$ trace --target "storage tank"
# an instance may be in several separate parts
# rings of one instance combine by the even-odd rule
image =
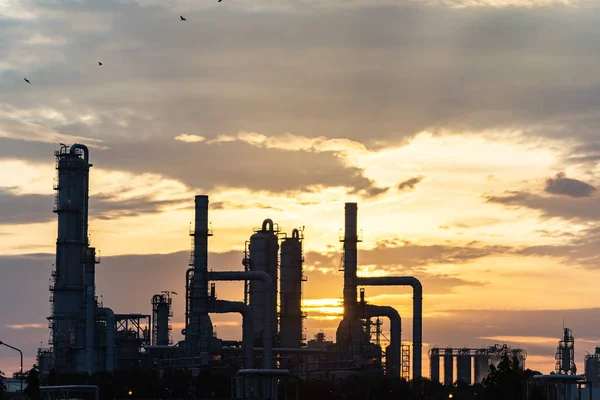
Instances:
[[[449,386],[453,385],[454,381],[453,374],[453,348],[446,348],[444,358],[444,385]]]
[[[439,382],[440,380],[440,360],[439,349],[437,348],[432,348],[430,352],[430,378],[432,382]]]
[[[471,358],[469,349],[460,349],[457,358],[457,380],[461,380],[467,384],[471,384]]]
[[[249,292],[250,304],[254,309],[255,313],[255,331],[257,343],[262,343],[262,332],[264,328],[264,317],[265,307],[271,307],[271,323],[273,339],[277,337],[277,296],[278,274],[278,259],[279,243],[272,219],[265,219],[262,225],[262,228],[252,235],[250,239],[249,249],[250,257],[250,271],[265,271],[270,275],[274,288],[273,292],[270,297],[269,304],[265,304],[265,297],[264,293],[266,289],[263,281],[253,280],[250,283],[250,288]]]
[[[481,383],[488,373],[489,362],[489,358],[487,354],[485,354],[485,348],[477,352],[479,353],[474,357],[474,363],[475,383]]]
[[[281,246],[280,317],[280,346],[286,348],[299,348],[302,344],[302,322],[303,316],[301,306],[303,273],[302,269],[303,265],[302,242],[299,231],[294,229],[291,237],[284,239]]]

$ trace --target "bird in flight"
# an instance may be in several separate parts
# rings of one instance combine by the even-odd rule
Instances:
[[[26,78],[23,79],[28,83],[31,84],[31,82]]]
[[[182,16],[180,16],[181,21],[187,21],[186,18],[185,18]]]
[[[218,0],[218,2],[221,2],[223,0]]]
[[[101,66],[103,65],[102,62],[98,62],[98,65]]]

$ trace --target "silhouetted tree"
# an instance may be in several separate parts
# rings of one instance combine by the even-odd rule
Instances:
[[[40,381],[39,372],[36,365],[33,365],[32,369],[30,369],[27,378],[27,386],[23,393],[31,400],[41,400],[42,398],[40,387]]]

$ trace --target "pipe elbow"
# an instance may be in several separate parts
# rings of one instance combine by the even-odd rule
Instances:
[[[84,154],[84,159],[87,165],[88,163],[89,165],[89,152],[88,147],[82,144],[74,143],[70,148],[70,152],[73,153],[74,153],[75,150],[78,149],[82,150]]]
[[[272,219],[265,219],[263,222],[262,227],[262,231],[274,231],[274,224]]]

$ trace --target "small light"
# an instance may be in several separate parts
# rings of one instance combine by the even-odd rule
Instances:
[[[132,395],[132,391],[130,390],[128,393],[129,397],[130,396]]]
[[[453,398],[453,395],[451,394],[449,394],[449,398]]]

